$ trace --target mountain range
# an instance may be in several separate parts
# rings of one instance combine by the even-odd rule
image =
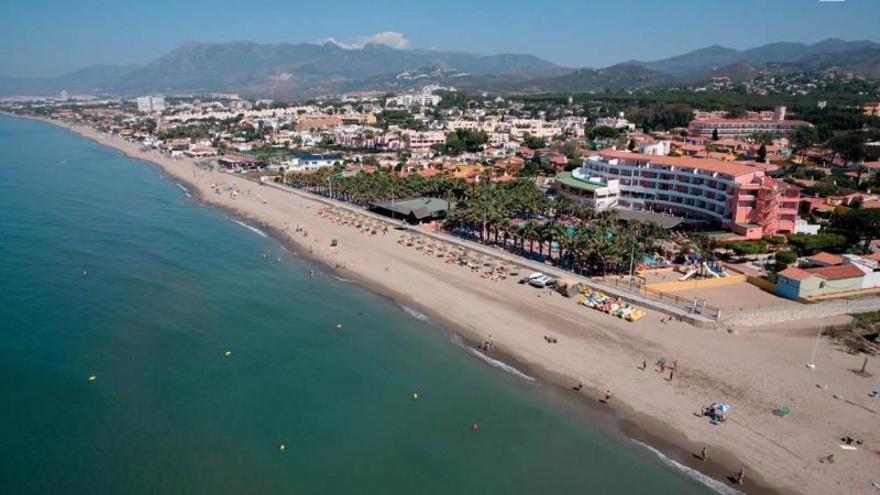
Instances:
[[[0,94],[36,94],[56,92],[64,89],[74,92],[104,92],[127,95],[158,92],[165,93],[239,92],[247,95],[305,97],[356,91],[401,91],[434,82],[472,90],[511,93],[607,91],[660,88],[702,82],[714,75],[733,75],[738,79],[747,79],[762,70],[818,72],[839,67],[866,77],[880,78],[880,44],[870,41],[851,41],[828,39],[814,44],[778,42],[746,50],[737,50],[714,45],[665,59],[650,61],[630,61],[599,69],[562,67],[532,55],[518,54],[482,55],[434,50],[398,49],[372,43],[358,48],[343,47],[331,42],[269,45],[247,42],[213,43],[187,43],[143,66],[95,66],[54,78],[0,78]]]

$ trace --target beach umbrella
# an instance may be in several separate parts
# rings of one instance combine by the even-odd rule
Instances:
[[[721,403],[715,405],[715,410],[717,413],[724,414],[728,413],[732,408],[733,407],[727,404]]]
[[[786,405],[781,405],[776,409],[772,412],[777,416],[784,417],[790,414],[790,407]]]

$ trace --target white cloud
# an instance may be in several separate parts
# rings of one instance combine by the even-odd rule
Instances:
[[[347,43],[340,41],[333,37],[329,37],[325,38],[321,38],[315,41],[319,44],[324,44],[329,43],[334,44],[344,49],[358,49],[362,47],[358,45],[351,43]]]
[[[410,43],[407,37],[403,34],[399,32],[389,31],[383,31],[371,35],[356,37],[352,42],[341,41],[333,37],[322,38],[316,41],[321,44],[331,43],[345,49],[359,49],[368,44],[377,44],[386,46],[397,49],[404,49],[408,47]]]
[[[356,41],[364,45],[371,43],[383,45],[398,49],[406,49],[409,45],[409,41],[403,33],[391,31],[383,31],[369,36],[357,38]]]

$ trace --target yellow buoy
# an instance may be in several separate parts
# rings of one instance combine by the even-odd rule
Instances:
[[[224,356],[226,357],[230,357],[232,354],[232,352],[228,350],[224,352]]]
[[[340,323],[341,324],[337,324],[336,327],[337,329],[341,329],[342,328],[342,324]]]
[[[88,377],[88,381],[92,382],[96,381],[97,377],[96,375],[91,375]]]
[[[281,443],[279,446],[279,451],[284,452],[285,452],[287,447],[285,443]]]
[[[419,394],[416,392],[415,391],[412,395],[413,400],[418,400],[419,398]]]

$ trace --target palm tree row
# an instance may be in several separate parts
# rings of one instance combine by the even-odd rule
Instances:
[[[450,231],[532,257],[537,257],[580,273],[628,273],[633,260],[641,260],[646,253],[653,251],[656,242],[666,237],[666,231],[653,223],[620,220],[614,212],[597,212],[563,196],[551,197],[532,182],[524,179],[501,183],[486,182],[469,184],[461,180],[444,177],[398,176],[386,171],[342,177],[338,170],[323,169],[309,174],[288,174],[288,184],[328,195],[341,199],[362,205],[378,201],[426,196],[442,198],[457,206],[447,216],[445,227]]]

